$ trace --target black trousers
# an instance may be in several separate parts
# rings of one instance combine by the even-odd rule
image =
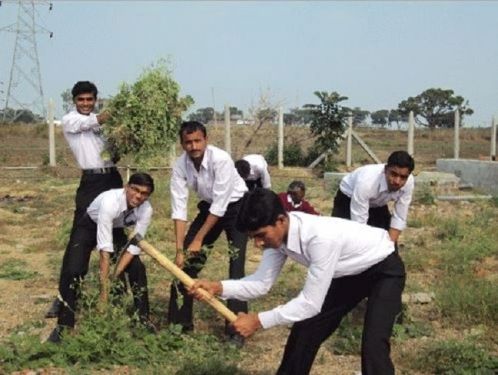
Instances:
[[[218,238],[223,230],[225,232],[229,243],[234,252],[230,257],[229,266],[229,279],[239,279],[245,276],[245,257],[247,241],[247,235],[238,231],[235,227],[235,223],[240,204],[240,200],[228,205],[225,215],[219,219],[215,225],[204,238],[203,244],[210,248]],[[182,283],[178,283],[178,285],[173,284],[171,288],[168,312],[168,322],[175,324],[179,324],[183,326],[184,331],[193,330],[193,298],[186,291]],[[186,250],[204,223],[209,213],[210,204],[202,200],[198,205],[199,212],[188,230],[184,243],[184,249]],[[191,278],[196,278],[204,266],[208,255],[205,251],[201,251],[199,255],[188,259],[183,269]],[[227,307],[235,313],[248,311],[247,301],[232,300],[228,300]],[[179,304],[177,288],[183,297],[183,303]],[[230,334],[234,333],[228,324],[226,327],[226,333]]]
[[[59,285],[59,292],[62,299],[64,301],[58,317],[58,324],[71,327],[74,327],[75,321],[75,310],[79,292],[79,284],[86,274],[87,274],[91,252],[95,248],[96,244],[97,224],[85,214],[78,221],[72,233],[64,255]],[[132,260],[124,272],[128,274],[128,277],[133,294],[135,308],[138,312],[140,319],[148,319],[149,311],[149,305],[147,287],[147,280],[145,268],[139,256],[134,256]],[[115,261],[118,257],[120,248],[125,244],[127,240],[122,229],[113,231],[114,241],[117,245],[113,254]]]
[[[385,206],[370,208],[369,211],[369,217],[367,223],[368,225],[384,229],[388,231],[390,227],[391,215],[386,204]],[[335,195],[333,208],[331,216],[336,217],[347,219],[351,220],[351,212],[350,210],[351,198],[346,195],[339,189]]]
[[[320,346],[338,327],[343,317],[361,301],[367,297],[367,307],[363,328],[361,358],[362,370],[362,375],[385,375],[394,374],[394,367],[390,357],[390,339],[396,315],[401,311],[401,296],[404,286],[406,277],[403,263],[397,253],[393,253],[384,260],[358,275],[333,279],[330,286],[320,313],[313,317],[294,324],[286,344],[282,361],[277,373],[281,375],[285,374],[304,375],[310,372],[314,359]]]
[[[248,187],[249,191],[251,191],[258,187],[261,188],[262,186],[262,182],[260,177],[259,179],[255,180],[245,180],[246,186]]]

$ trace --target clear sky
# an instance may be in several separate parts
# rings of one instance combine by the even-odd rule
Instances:
[[[498,2],[486,1],[337,1],[182,1],[53,1],[53,10],[49,13],[47,4],[38,6],[39,23],[55,33],[52,39],[42,34],[37,36],[45,97],[56,100],[59,115],[61,111],[60,93],[79,80],[92,80],[97,84],[103,97],[115,94],[121,81],[133,83],[144,67],[163,57],[170,57],[175,78],[180,84],[183,94],[190,94],[196,102],[194,109],[213,105],[213,98],[218,111],[227,103],[245,110],[257,102],[261,92],[269,93],[273,102],[282,104],[286,109],[318,101],[313,92],[318,90],[335,91],[350,98],[345,104],[352,107],[357,106],[371,111],[396,108],[399,102],[432,87],[450,88],[467,99],[476,113],[467,121],[479,126],[488,126],[492,115],[498,115]],[[0,90],[6,91],[14,43],[13,33],[0,32],[0,86]],[[17,4],[4,1],[0,9],[0,27],[16,22]],[[3,92],[0,103],[3,108],[5,96]]]

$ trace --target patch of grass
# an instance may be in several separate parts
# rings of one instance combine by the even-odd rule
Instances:
[[[451,218],[447,220],[442,220],[436,230],[436,238],[443,240],[450,240],[455,239],[459,240],[463,238],[464,234],[460,224],[457,218]]]
[[[0,264],[0,279],[21,280],[30,279],[38,275],[38,273],[34,271],[29,271],[27,268],[27,263],[22,260],[10,258],[4,261]]]
[[[442,315],[450,320],[452,325],[457,324],[469,325],[482,323],[487,324],[498,323],[498,290],[495,283],[484,279],[477,279],[471,274],[464,274],[460,276],[449,276],[443,280],[436,290],[436,300]]]
[[[435,202],[435,198],[433,192],[430,187],[426,184],[423,185],[419,187],[420,188],[415,189],[413,202],[424,205],[433,205]]]
[[[210,358],[204,361],[195,361],[187,363],[179,370],[174,374],[179,375],[190,375],[194,374],[205,375],[244,375],[248,373],[239,369],[233,364],[228,364],[217,358]]]
[[[354,323],[353,319],[351,314],[348,314],[342,321],[339,327],[336,331],[332,336],[331,343],[331,347],[334,354],[339,355],[356,355],[360,354],[361,350],[361,344],[362,330],[363,328],[361,323]]]
[[[411,362],[414,369],[425,371],[436,374],[462,374],[474,374],[487,375],[496,374],[498,370],[498,357],[494,356],[472,341],[463,341],[449,340],[435,342],[429,345],[418,353],[415,360]]]

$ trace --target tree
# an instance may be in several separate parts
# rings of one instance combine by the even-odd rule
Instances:
[[[215,111],[212,107],[207,107],[203,108],[198,109],[193,113],[188,116],[189,121],[197,121],[206,124],[213,120]]]
[[[68,113],[70,110],[73,104],[73,100],[72,96],[71,91],[70,89],[67,89],[61,93],[62,103],[62,105],[64,113]]]
[[[310,110],[312,118],[310,128],[312,134],[317,137],[315,144],[315,148],[321,152],[331,151],[334,152],[338,149],[339,140],[344,132],[346,119],[349,114],[349,109],[339,104],[341,102],[349,98],[342,96],[336,92],[328,93],[324,91],[317,91],[313,93],[320,99],[321,104],[307,104],[303,107]]]
[[[351,112],[353,119],[353,124],[356,125],[364,124],[365,122],[367,117],[369,116],[370,112],[366,110],[363,110],[359,107],[354,107],[351,111]]]
[[[398,130],[400,129],[401,125],[401,123],[405,123],[408,122],[408,114],[401,113],[398,109],[394,109],[389,112],[388,119],[389,124],[390,126],[393,122],[396,123]]]
[[[371,113],[370,115],[372,122],[373,125],[377,125],[381,127],[385,127],[389,122],[389,110],[388,110],[382,109],[384,110],[378,110]]]
[[[450,128],[454,126],[454,113],[458,108],[461,118],[462,125],[464,115],[470,115],[474,112],[468,105],[468,100],[465,100],[462,96],[454,95],[454,91],[450,89],[431,88],[414,97],[410,97],[398,104],[398,109],[402,114],[406,115],[413,110],[416,123],[431,128],[443,127]]]

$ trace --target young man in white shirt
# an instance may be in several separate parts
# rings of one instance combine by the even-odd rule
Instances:
[[[108,113],[94,114],[98,91],[96,86],[90,81],[79,81],[72,87],[72,95],[75,109],[63,116],[62,121],[64,135],[82,172],[80,181],[75,198],[75,208],[73,222],[73,231],[78,219],[85,214],[88,206],[99,194],[110,189],[122,188],[123,182],[113,160],[104,160],[102,155],[106,148],[106,142],[102,135],[102,126],[109,117]],[[47,318],[56,318],[61,305],[59,299],[56,299],[45,316]]]
[[[240,204],[240,200],[247,191],[246,185],[235,169],[233,161],[228,153],[208,143],[206,128],[195,120],[182,123],[179,133],[181,144],[184,151],[173,166],[170,188],[171,193],[172,217],[174,221],[177,251],[175,263],[194,279],[202,269],[207,259],[205,247],[210,248],[224,230],[232,250],[229,263],[229,277],[237,279],[244,276],[245,257],[247,236],[236,229],[235,224]],[[168,315],[169,323],[182,325],[184,331],[193,330],[193,318],[192,314],[193,300],[182,285],[178,285],[178,289],[183,296],[181,305],[178,301],[177,287],[172,284]],[[196,192],[200,200],[197,206],[199,211],[186,233],[187,219],[187,208],[189,189]],[[227,306],[234,312],[247,312],[247,302],[230,299]],[[238,346],[243,345],[243,339],[227,325],[226,332],[228,339]]]
[[[408,211],[412,198],[414,183],[412,172],[415,166],[413,158],[406,151],[395,151],[389,157],[386,164],[363,165],[347,175],[342,179],[334,201],[332,216],[348,219],[388,230],[391,239],[396,243],[402,230],[406,227]],[[392,217],[387,205],[391,200],[395,203]]]
[[[285,212],[277,195],[267,189],[257,189],[244,196],[236,226],[254,239],[255,245],[264,248],[261,262],[255,273],[239,280],[212,281],[198,280],[189,291],[197,298],[203,299],[196,289],[200,287],[223,298],[236,298],[248,300],[262,296],[269,292],[288,257],[309,268],[302,291],[292,300],[271,310],[257,313],[239,314],[233,325],[235,330],[247,338],[259,329],[294,323],[277,374],[308,374],[320,345],[337,329],[342,318],[363,299],[368,298],[362,341],[362,374],[394,374],[394,367],[390,358],[390,338],[395,318],[401,308],[401,295],[405,281],[404,265],[394,248],[394,244],[385,230],[343,219],[305,214],[300,212]]]
[[[252,190],[257,187],[261,187],[271,189],[271,180],[269,172],[267,163],[263,156],[258,154],[252,154],[244,156],[242,159],[235,161],[235,166],[239,174],[245,182],[249,190]]]
[[[96,197],[87,209],[86,214],[79,218],[72,233],[64,255],[59,285],[59,294],[63,303],[58,315],[57,325],[47,340],[56,343],[61,342],[61,334],[65,329],[75,327],[75,310],[78,293],[79,282],[87,274],[91,252],[95,248],[99,251],[100,261],[100,276],[101,290],[100,299],[103,303],[107,302],[109,290],[109,273],[111,256],[115,258],[123,251],[113,278],[119,277],[122,272],[127,272],[134,298],[134,302],[140,321],[151,328],[148,320],[149,308],[146,271],[144,266],[139,257],[140,249],[134,245],[130,245],[125,249],[115,249],[113,244],[118,236],[117,242],[124,246],[127,242],[122,228],[134,225],[134,230],[144,236],[151,220],[152,208],[148,200],[154,189],[154,182],[150,175],[143,173],[135,173],[130,178],[127,185],[120,189],[112,189],[102,193]]]

